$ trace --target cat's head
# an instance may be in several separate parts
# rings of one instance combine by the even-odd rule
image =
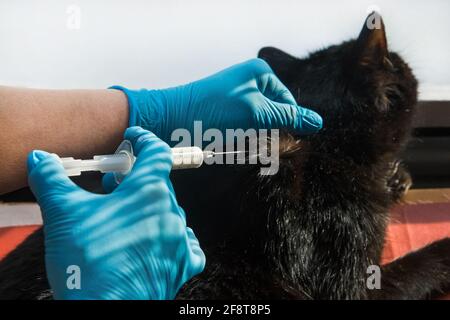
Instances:
[[[396,53],[389,51],[383,22],[377,13],[372,13],[367,18],[357,39],[349,41],[317,51],[304,58],[298,58],[272,47],[266,47],[260,50],[258,56],[268,62],[275,73],[293,94],[299,104],[317,111],[324,118],[324,127],[318,135],[332,137],[340,140],[331,143],[347,155],[354,151],[359,159],[370,159],[382,153],[396,152],[404,140],[409,128],[414,107],[417,101],[417,82],[411,70],[403,59]]]

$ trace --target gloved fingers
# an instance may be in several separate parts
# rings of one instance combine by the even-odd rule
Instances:
[[[106,193],[110,193],[114,191],[118,185],[118,184],[116,181],[113,173],[107,173],[103,175],[102,180],[102,185],[103,189]]]
[[[125,178],[116,190],[122,189],[131,186],[135,188],[144,186],[155,181],[155,178],[159,178],[168,179],[172,166],[172,153],[169,146],[154,134],[140,127],[129,127],[125,133],[125,138],[131,142],[136,157],[136,161],[130,173]]]
[[[300,134],[311,134],[316,132],[322,128],[322,120],[321,116],[312,110],[293,104],[282,103],[270,101],[267,108],[261,108],[258,118],[258,122],[261,123],[264,128],[271,129],[291,128]]]
[[[155,134],[138,126],[134,126],[126,129],[124,136],[125,139],[130,141],[133,147],[134,152],[136,156],[139,156],[143,148],[147,146],[149,142],[156,141],[160,140]]]
[[[257,82],[258,88],[265,98],[270,107],[262,112],[258,120],[262,123],[264,128],[271,129],[290,128],[301,134],[307,134],[316,132],[322,128],[322,117],[315,112],[309,109],[298,106],[296,101],[292,94],[273,72],[268,64],[263,60],[259,59],[261,64],[260,69],[264,70],[265,74],[261,75],[259,81]]]
[[[192,229],[186,226],[185,221],[178,215],[173,212],[167,212],[159,214],[159,229],[160,227],[159,237],[157,241],[164,244],[165,248],[165,252],[175,252],[179,246],[186,248],[187,256],[187,260],[189,267],[188,269],[192,269],[192,276],[202,271],[205,264],[205,256],[200,246],[199,242]]]
[[[169,178],[168,183],[168,188],[169,188],[171,204],[174,212],[178,212],[179,215],[184,223],[185,227],[186,225],[186,214],[183,208],[180,206],[178,204],[173,186]]]
[[[172,255],[176,252],[178,269],[183,272],[183,283],[202,271],[204,269],[206,260],[205,255],[200,246],[199,242],[191,228],[186,227],[185,223],[181,220],[179,216],[169,212],[159,214],[159,230],[158,237],[154,239],[160,245],[161,251],[164,255],[174,256]]]
[[[188,277],[190,278],[198,274],[203,271],[206,263],[206,258],[204,253],[200,246],[200,244],[192,229],[186,226],[187,239],[188,243],[188,252],[190,265]]]
[[[61,196],[66,196],[74,192],[86,192],[69,179],[62,165],[56,156],[40,150],[35,150],[28,154],[27,162],[28,170],[28,181],[31,189],[38,201],[43,200],[48,204],[48,201],[52,201],[54,195]]]
[[[253,59],[247,62],[251,64],[254,70],[254,75],[256,78],[257,88],[264,96],[270,100],[277,102],[291,104],[296,105],[296,101],[291,93],[288,89],[280,80],[275,74],[269,65],[265,60],[257,58],[259,59]]]
[[[298,105],[294,97],[287,87],[284,85],[274,73],[270,73],[265,77],[267,77],[266,84],[263,88],[262,94],[267,98],[271,100],[276,102],[289,104],[294,105]]]

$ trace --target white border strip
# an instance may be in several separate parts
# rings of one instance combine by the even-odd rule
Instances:
[[[29,225],[41,225],[42,221],[41,212],[39,206],[35,203],[4,203],[0,202],[0,227],[20,226]]]
[[[425,84],[423,85],[419,85],[419,100],[424,101],[450,101],[450,85],[429,85]]]

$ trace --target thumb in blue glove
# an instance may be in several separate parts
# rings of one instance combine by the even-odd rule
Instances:
[[[229,68],[204,79],[181,86],[160,90],[148,90],[144,89],[136,91],[117,86],[111,88],[122,90],[128,97],[130,116],[129,122],[130,126],[138,125],[152,131],[168,143],[172,142],[170,138],[173,131],[179,128],[188,129],[192,136],[194,129],[194,121],[202,121],[203,129],[217,128],[224,134],[226,129],[277,129],[286,128],[301,134],[310,134],[319,130],[322,126],[322,117],[313,111],[298,105],[290,92],[275,75],[268,64],[263,59],[253,59]]]
[[[28,158],[29,184],[41,207],[44,224],[46,269],[49,282],[57,299],[173,299],[179,288],[189,279],[203,270],[205,263],[205,257],[192,230],[186,226],[185,212],[178,206],[169,177],[172,162],[170,148],[153,134],[139,127],[133,127],[126,130],[125,138],[131,141],[137,156],[137,160],[131,172],[111,194],[104,195],[94,194],[81,189],[68,178],[57,157],[42,151],[33,151]],[[79,286],[71,286],[68,281],[70,270],[79,270]]]

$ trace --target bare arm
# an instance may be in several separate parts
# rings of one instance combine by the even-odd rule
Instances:
[[[27,185],[26,166],[27,154],[34,149],[39,149],[55,153],[62,156],[70,156],[86,158],[96,154],[103,154],[113,152],[122,139],[122,135],[128,124],[128,110],[127,99],[122,92],[115,90],[47,90],[4,87],[0,86],[0,195]]]

